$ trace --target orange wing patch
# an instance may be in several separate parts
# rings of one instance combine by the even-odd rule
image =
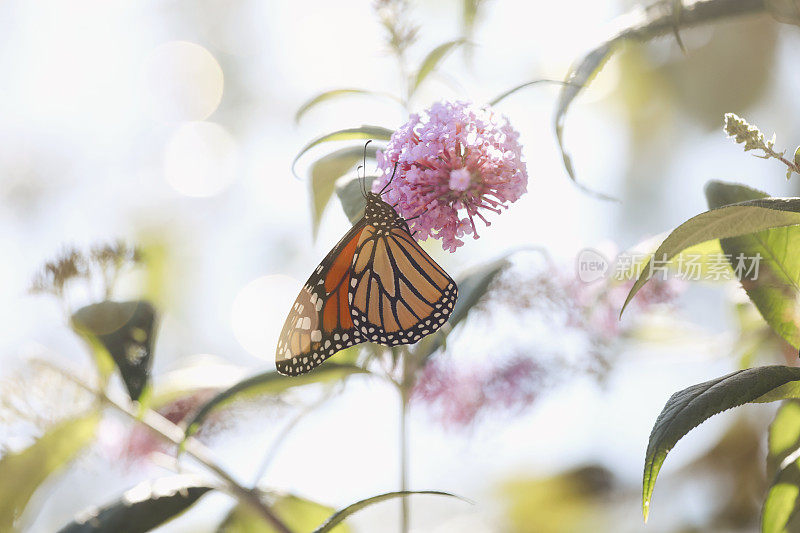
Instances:
[[[348,295],[354,255],[363,229],[363,225],[357,225],[345,236],[320,264],[301,290],[287,318],[280,336],[276,352],[276,368],[283,374],[293,375],[307,372],[341,349],[364,341],[358,330],[354,329],[349,304]]]

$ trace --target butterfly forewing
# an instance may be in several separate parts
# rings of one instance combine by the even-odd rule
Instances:
[[[281,374],[294,375],[307,372],[338,351],[363,341],[360,337],[360,332],[354,328],[347,297],[354,255],[364,223],[357,223],[323,260],[302,288],[287,318],[280,335],[276,353],[276,368]]]

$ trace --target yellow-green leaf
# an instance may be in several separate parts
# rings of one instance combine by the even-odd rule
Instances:
[[[266,502],[270,504],[272,510],[291,531],[299,533],[307,533],[312,531],[334,513],[334,509],[316,502],[290,494],[279,494],[266,492],[263,497]],[[275,533],[276,531],[271,525],[267,524],[249,506],[237,505],[228,515],[218,529],[218,533]],[[350,533],[350,528],[344,524],[331,531],[335,533]]]
[[[442,44],[433,49],[425,58],[421,64],[416,74],[411,90],[411,94],[413,94],[430,73],[434,71],[442,60],[446,57],[448,53],[466,42],[464,39],[456,39]]]
[[[403,498],[417,494],[437,495],[457,498],[466,501],[465,499],[450,493],[438,491],[397,491],[383,494],[362,500],[342,509],[331,516],[328,519],[324,524],[314,531],[314,533],[327,533],[336,532],[341,523],[347,518],[353,514],[369,506],[388,500],[396,498]]]
[[[364,368],[350,363],[340,364],[329,361],[310,373],[289,377],[282,375],[275,371],[269,371],[248,378],[221,392],[199,408],[185,424],[185,437],[187,438],[195,433],[205,419],[210,413],[235,401],[266,395],[277,395],[295,387],[311,384],[328,382],[343,379],[349,375],[369,373]]]
[[[0,461],[0,531],[13,531],[15,521],[19,518],[33,495],[42,483],[76,457],[79,452],[92,441],[100,416],[93,412],[84,416],[63,421],[52,428],[25,450],[5,455]]]
[[[349,96],[380,96],[387,97],[399,102],[396,97],[387,93],[381,93],[364,89],[352,88],[342,88],[323,92],[309,99],[302,105],[298,109],[295,115],[295,122],[299,122],[307,112],[321,103],[338,98]]]
[[[364,155],[364,147],[351,147],[335,151],[317,160],[311,167],[311,174],[310,191],[312,202],[312,228],[314,237],[316,237],[323,212],[330,200],[335,189],[336,181],[360,162]],[[374,158],[377,148],[371,145],[366,148],[366,157]]]
[[[339,130],[317,137],[304,146],[295,157],[292,163],[292,171],[296,177],[295,166],[299,159],[308,151],[318,145],[326,142],[339,141],[356,140],[360,139],[365,140],[390,140],[393,131],[379,126],[363,125],[359,127]]]
[[[790,226],[769,229],[750,234],[731,238],[721,239],[720,244],[723,250],[729,257],[732,264],[737,257],[759,257],[757,277],[753,272],[749,277],[741,280],[742,287],[769,326],[795,348],[800,348],[800,256],[797,252],[800,247],[800,226]],[[714,208],[745,201],[762,199],[768,196],[763,192],[741,185],[714,181],[708,184],[706,192],[709,207]]]
[[[659,261],[668,261],[682,251],[692,246],[711,240],[747,235],[768,229],[800,224],[800,198],[763,198],[725,206],[705,212],[690,219],[673,230],[657,249],[654,256]],[[620,313],[621,314],[638,291],[652,276],[655,269],[650,269],[648,261],[629,293]]]

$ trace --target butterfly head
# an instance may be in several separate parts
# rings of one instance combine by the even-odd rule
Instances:
[[[402,219],[391,205],[384,201],[379,193],[368,192],[365,193],[366,203],[365,211],[364,215],[367,221],[374,224],[379,224],[382,222],[389,224]]]

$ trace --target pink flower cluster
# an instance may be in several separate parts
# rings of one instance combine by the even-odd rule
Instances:
[[[546,371],[529,357],[516,356],[496,366],[461,369],[439,358],[428,361],[413,390],[412,400],[420,401],[432,407],[441,421],[451,427],[469,427],[483,415],[489,412],[503,410],[522,410],[535,400],[541,387]]]
[[[437,102],[421,114],[412,114],[408,122],[394,132],[385,150],[376,153],[380,175],[373,184],[373,192],[379,192],[388,184],[397,163],[397,173],[387,188],[384,198],[407,220],[417,239],[441,238],[445,249],[453,252],[463,244],[461,237],[471,234],[477,239],[475,216],[490,226],[482,211],[486,210],[498,213],[510,203],[517,200],[526,192],[528,178],[518,139],[519,133],[513,129],[506,118],[497,114],[490,107],[480,107],[467,102]]]
[[[580,339],[577,362],[570,363],[571,349],[560,344],[539,346],[536,352],[524,351],[525,355],[511,355],[479,364],[457,364],[445,354],[432,358],[419,373],[412,397],[414,401],[426,405],[443,425],[449,428],[469,428],[487,414],[511,411],[519,413],[534,402],[541,394],[578,368],[600,379],[608,369],[613,343],[631,332],[634,324],[619,321],[619,311],[633,283],[613,280],[588,284],[576,279],[572,269],[559,269],[552,264],[532,276],[529,268],[523,271],[530,277],[523,278],[516,272],[505,275],[495,282],[490,293],[492,306],[486,301],[477,308],[490,315],[497,310],[496,303],[513,310],[523,325],[528,321],[542,321],[551,332],[554,339]],[[641,312],[653,312],[657,306],[671,305],[685,287],[681,280],[653,278],[643,287],[631,304]]]
[[[612,282],[587,284],[574,279],[565,289],[576,305],[570,311],[567,325],[585,331],[594,337],[600,343],[609,341],[625,333],[624,324],[620,319],[619,313],[633,284],[633,280],[622,282]],[[654,306],[672,303],[685,289],[685,285],[681,280],[674,278],[663,279],[653,278],[643,286],[631,302],[631,306],[642,312],[647,312]]]

